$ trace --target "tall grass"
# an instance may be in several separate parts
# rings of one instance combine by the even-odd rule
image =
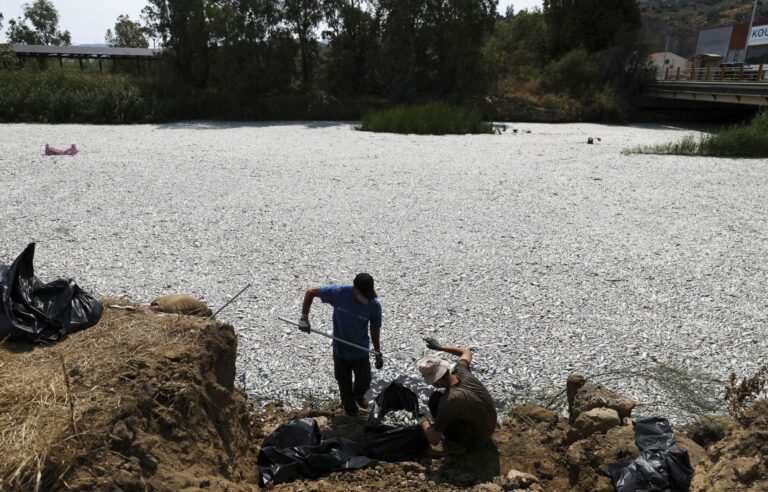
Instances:
[[[153,117],[151,98],[147,96],[142,80],[129,76],[118,74],[91,75],[85,74],[63,74],[56,70],[37,72],[22,70],[0,70],[0,121],[14,122],[71,123],[128,123],[148,121]]]
[[[762,109],[750,123],[728,127],[711,134],[702,135],[698,138],[691,135],[683,137],[680,141],[651,146],[642,146],[626,150],[625,153],[699,156],[761,158],[768,158],[768,109]]]
[[[493,125],[483,122],[479,111],[453,106],[441,103],[429,103],[417,106],[399,107],[384,111],[368,113],[363,116],[361,126],[357,128],[363,131],[426,135],[465,134],[493,134]]]

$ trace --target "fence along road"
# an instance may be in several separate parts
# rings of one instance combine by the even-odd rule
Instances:
[[[757,66],[747,66],[694,68],[670,70],[670,67],[655,72],[645,85],[643,91],[644,96],[659,99],[670,99],[690,101],[705,103],[715,103],[760,106],[768,105],[768,66],[761,65]]]

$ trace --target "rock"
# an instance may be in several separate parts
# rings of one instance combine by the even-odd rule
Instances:
[[[540,406],[530,405],[523,405],[515,408],[515,413],[525,415],[535,421],[545,423],[549,423],[556,419],[558,415],[556,412]]]
[[[598,476],[604,476],[603,469],[610,464],[621,461],[631,461],[641,454],[634,441],[634,430],[628,427],[618,426],[609,430],[604,434],[597,433],[574,443],[567,449],[565,455],[569,481],[572,486],[583,480],[588,483],[592,480],[596,480]]]
[[[132,441],[134,437],[134,433],[129,430],[126,424],[123,420],[119,420],[113,427],[111,435],[115,440],[119,442],[124,446],[128,445]]]
[[[425,468],[422,464],[415,462],[404,462],[400,464],[403,473],[420,473],[424,472]]]
[[[596,492],[613,492],[616,490],[613,483],[612,479],[606,476],[598,476],[593,491]]]
[[[580,374],[574,373],[568,376],[567,380],[566,389],[568,405],[569,423],[572,424],[576,417],[574,410],[576,395],[578,391],[586,382],[586,377]]]
[[[482,483],[484,484],[479,484],[475,486],[472,490],[474,492],[503,492],[504,489],[500,485],[493,483]]]
[[[569,405],[569,423],[573,423],[581,413],[588,411],[595,408],[609,408],[615,410],[621,419],[630,417],[632,411],[636,405],[635,401],[625,397],[611,390],[589,383],[582,382],[583,375],[571,375],[569,377],[567,389]]]
[[[615,410],[606,408],[596,408],[580,414],[575,421],[572,428],[568,430],[567,441],[571,443],[590,436],[596,433],[604,433],[613,428],[621,425],[621,420],[618,414]]]
[[[506,474],[504,490],[517,489],[527,489],[534,484],[538,484],[539,480],[536,476],[513,469]]]
[[[574,485],[578,482],[581,475],[581,467],[588,462],[584,448],[584,442],[576,442],[569,447],[566,452],[566,461],[568,469],[569,484]]]
[[[732,465],[737,478],[740,482],[747,484],[759,476],[760,461],[756,458],[739,457],[734,460]]]

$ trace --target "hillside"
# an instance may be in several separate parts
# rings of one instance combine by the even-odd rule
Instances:
[[[638,0],[643,16],[643,36],[652,52],[664,50],[667,36],[669,36],[669,50],[686,57],[690,57],[694,55],[698,30],[749,21],[753,3],[747,0]],[[768,18],[768,1],[758,6],[756,18]]]

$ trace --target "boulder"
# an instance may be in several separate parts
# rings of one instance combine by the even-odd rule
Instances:
[[[761,464],[757,458],[738,457],[734,461],[732,465],[737,479],[741,482],[746,484],[751,482],[756,478],[758,478]]]
[[[597,433],[571,444],[565,453],[569,481],[572,486],[580,483],[591,490],[597,490],[599,478],[605,475],[603,471],[609,464],[621,461],[631,461],[641,454],[634,441],[634,431],[631,427],[619,426],[610,429],[605,434]]]
[[[573,424],[580,414],[596,408],[607,408],[615,410],[618,414],[620,419],[631,417],[631,413],[637,403],[636,402],[613,391],[600,386],[582,381],[583,376],[577,375],[571,375],[568,379],[568,384],[567,388],[569,407],[569,422]]]
[[[595,408],[580,414],[573,424],[573,427],[568,430],[567,442],[572,443],[578,440],[586,438],[596,433],[604,433],[613,428],[621,425],[622,422],[618,414],[615,410],[607,408]]]
[[[507,473],[504,482],[503,490],[530,490],[535,485],[539,484],[539,480],[536,476],[513,469]]]

